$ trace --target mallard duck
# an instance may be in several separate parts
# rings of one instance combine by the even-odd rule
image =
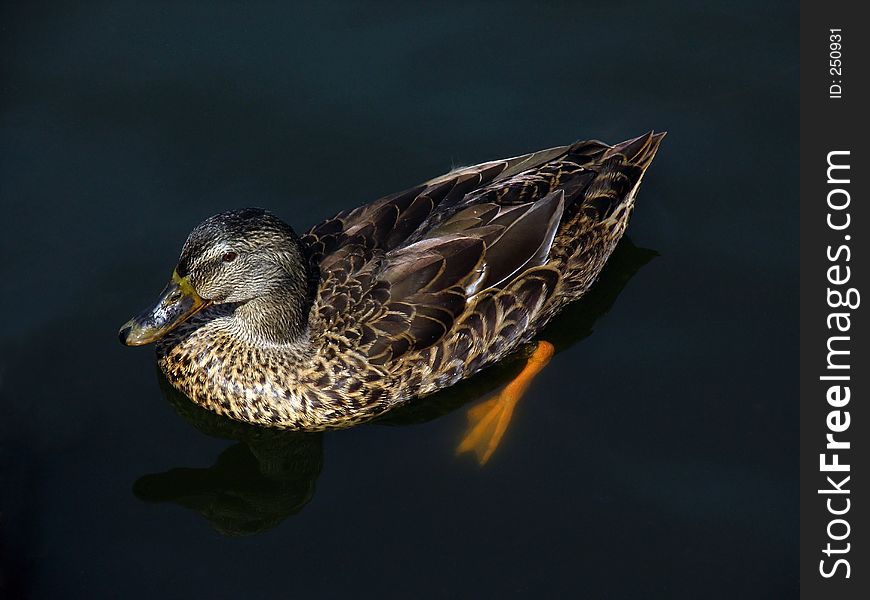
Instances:
[[[445,388],[518,351],[527,351],[527,365],[498,397],[498,409],[488,408],[479,417],[478,429],[497,430],[536,373],[546,364],[553,352],[552,343],[530,341],[567,304],[581,297],[591,286],[626,229],[639,185],[665,134],[651,133],[611,146],[598,141],[584,141],[508,159],[462,167],[410,189],[339,214],[315,226],[302,236],[272,213],[258,207],[219,213],[195,227],[185,242],[170,282],[154,305],[123,325],[118,336],[125,345],[157,344],[158,365],[172,385],[202,407],[236,420],[269,427],[311,431],[345,427],[378,417],[390,409]],[[472,427],[467,443],[479,443]]]

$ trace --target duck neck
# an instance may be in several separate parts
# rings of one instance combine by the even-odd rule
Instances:
[[[235,318],[236,324],[242,337],[256,343],[272,345],[285,345],[301,341],[307,329],[307,314],[303,317],[300,311],[292,305],[299,300],[292,294],[275,293],[251,300],[239,306],[235,312]]]
[[[257,344],[278,345],[296,345],[304,342],[307,336],[308,326],[308,319],[311,303],[309,299],[309,276],[299,265],[298,257],[292,256],[286,258],[286,264],[279,263],[278,272],[268,293],[248,301],[238,306],[235,312],[235,320],[241,336]]]

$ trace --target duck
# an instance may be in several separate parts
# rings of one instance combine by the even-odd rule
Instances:
[[[553,344],[537,337],[555,315],[590,290],[627,228],[640,184],[666,133],[651,132],[613,145],[591,140],[459,168],[411,188],[344,211],[300,234],[267,209],[251,208],[221,212],[202,221],[187,237],[168,284],[154,303],[122,326],[118,337],[127,347],[155,343],[158,367],[169,384],[202,408],[239,422],[262,427],[311,432],[345,428],[378,418],[390,411],[460,382],[508,357],[521,356],[524,366],[494,399],[469,411],[469,430],[458,451],[473,449],[487,457],[502,435],[515,405],[555,352]]]

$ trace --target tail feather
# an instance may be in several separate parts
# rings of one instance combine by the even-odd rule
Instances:
[[[637,166],[644,170],[649,166],[656,153],[661,142],[665,136],[666,132],[655,133],[651,131],[646,134],[638,137],[615,145],[607,151],[605,157],[608,158],[617,154],[621,155],[625,158],[626,162]]]
[[[632,208],[636,192],[644,173],[650,165],[665,134],[651,132],[609,147],[594,155],[594,162],[586,164],[588,168],[596,172],[596,176],[585,191],[580,208],[586,216],[602,221],[613,218],[622,219],[624,214],[623,208]]]

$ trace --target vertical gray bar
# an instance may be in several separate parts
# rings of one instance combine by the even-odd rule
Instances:
[[[801,260],[800,357],[801,401],[801,597],[811,599],[867,598],[870,588],[870,533],[867,529],[868,499],[867,492],[870,413],[867,409],[870,369],[867,347],[870,336],[864,294],[869,294],[867,239],[870,235],[866,134],[869,106],[866,77],[870,55],[867,20],[858,16],[862,3],[837,1],[821,2],[801,2],[800,160]]]

